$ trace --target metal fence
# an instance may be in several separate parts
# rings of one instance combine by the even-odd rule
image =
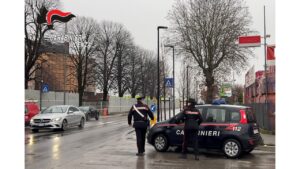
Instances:
[[[273,103],[268,103],[267,106],[267,110],[266,108],[266,104],[264,103],[254,103],[250,104],[246,104],[246,106],[248,106],[252,108],[256,116],[257,122],[260,128],[273,132],[275,132],[276,127],[275,126],[275,104]]]
[[[53,92],[53,91],[46,93],[40,93],[40,91],[38,90],[33,90],[27,89],[29,90],[25,90],[25,100],[36,100],[39,105],[41,100],[41,106],[44,107],[48,107],[54,105],[60,105],[64,104],[64,93],[62,92]],[[66,93],[66,95],[65,99],[66,104],[71,105],[78,106],[79,102],[79,97],[78,93]],[[39,97],[42,96],[42,98]]]
[[[90,102],[83,102],[83,105],[87,106],[90,105],[96,107],[103,115],[106,110],[109,115],[114,114],[119,114],[128,113],[132,105],[136,103],[136,99],[132,98],[118,97],[111,96],[113,97],[110,97],[109,101]],[[153,100],[149,99],[145,99],[145,103],[149,106],[153,104],[154,103]]]

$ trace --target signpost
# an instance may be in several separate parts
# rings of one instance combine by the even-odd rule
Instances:
[[[230,83],[226,83],[222,85],[221,88],[220,96],[225,97],[231,97],[232,95],[232,87]]]
[[[42,92],[45,93],[49,92],[49,85],[47,84],[43,84],[42,87]]]
[[[169,88],[173,88],[174,84],[174,79],[172,78],[165,78],[165,86]]]
[[[255,35],[257,36],[240,36],[238,40],[239,42],[239,46],[242,47],[260,47],[261,45],[261,36],[259,35]]]

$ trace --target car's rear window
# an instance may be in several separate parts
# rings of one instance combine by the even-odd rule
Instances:
[[[239,122],[240,120],[240,112],[236,111],[230,111],[230,122]]]
[[[248,123],[256,123],[256,119],[254,114],[251,108],[247,108],[246,110],[246,114]]]
[[[225,122],[226,111],[225,109],[213,108],[209,108],[208,107],[207,112],[205,119],[205,122],[214,122],[221,123]]]

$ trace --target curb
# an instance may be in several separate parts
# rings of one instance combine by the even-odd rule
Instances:
[[[260,150],[264,151],[275,152],[276,147],[271,145],[261,145],[259,146],[258,146],[254,149],[256,150]]]

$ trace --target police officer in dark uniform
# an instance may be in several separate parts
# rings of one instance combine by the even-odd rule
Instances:
[[[131,127],[132,115],[134,119],[133,127],[135,128],[137,143],[138,151],[139,152],[135,155],[140,156],[144,155],[145,149],[145,139],[147,128],[149,124],[148,116],[153,120],[154,118],[153,113],[152,113],[147,105],[143,103],[144,97],[138,97],[137,100],[137,104],[133,105],[130,110],[128,116],[128,123]]]
[[[187,149],[188,143],[192,142],[194,146],[194,148],[195,160],[199,160],[198,155],[198,134],[200,122],[201,124],[203,120],[201,115],[198,109],[196,108],[195,107],[196,102],[194,99],[190,98],[188,101],[189,104],[187,108],[183,110],[183,113],[177,118],[184,121],[185,123],[184,128],[184,132],[182,148],[182,153],[181,158],[187,158],[186,152],[187,154]]]

